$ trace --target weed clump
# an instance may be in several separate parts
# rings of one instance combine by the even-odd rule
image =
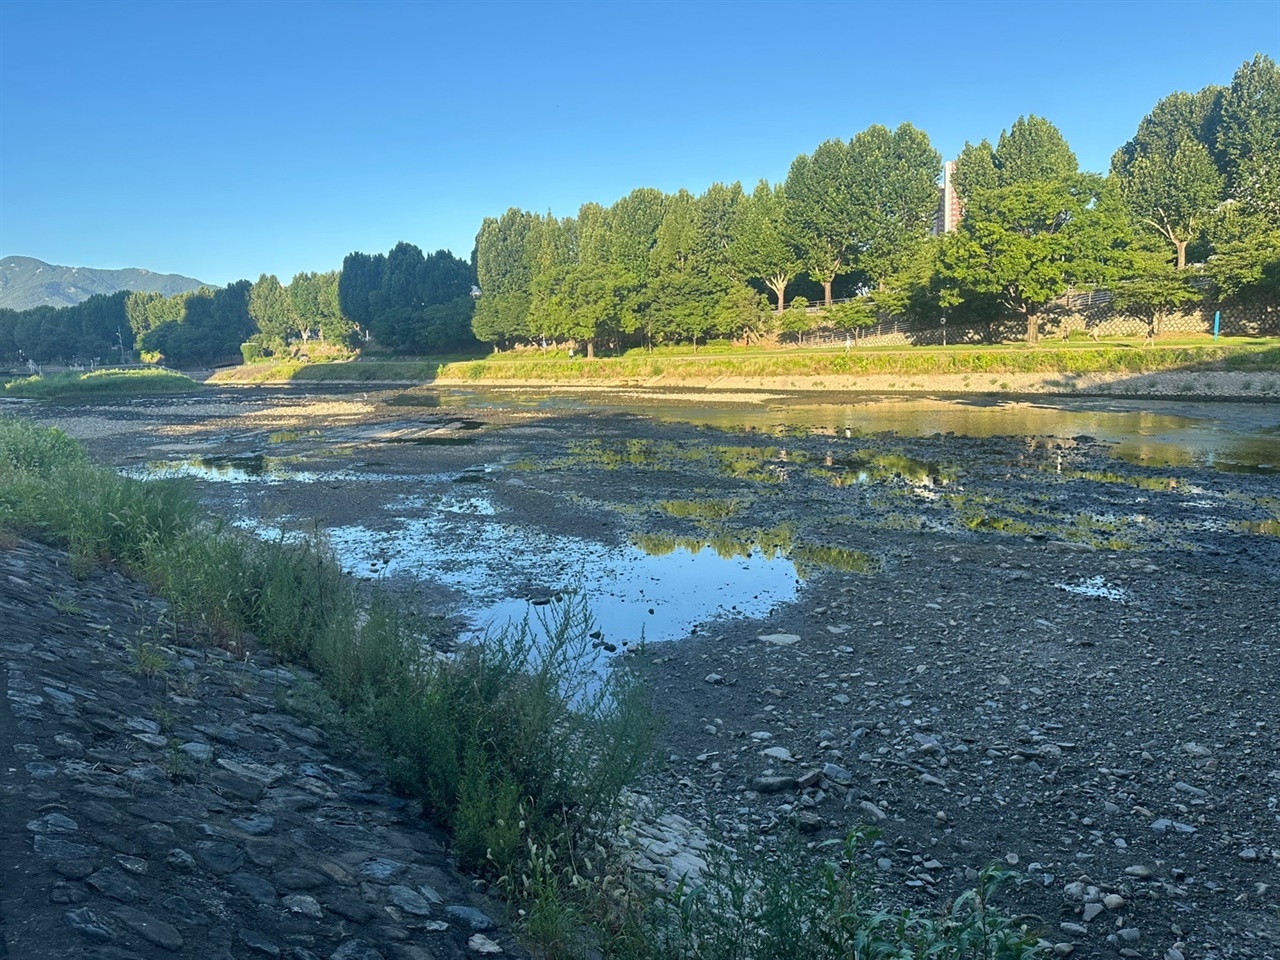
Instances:
[[[189,392],[201,389],[200,384],[184,375],[161,369],[147,368],[143,369],[105,369],[82,373],[72,372],[33,376],[12,381],[4,385],[4,395],[15,398],[38,399],[65,399],[98,398],[114,396],[157,395]]]

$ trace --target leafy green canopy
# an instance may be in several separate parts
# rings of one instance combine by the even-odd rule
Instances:
[[[355,252],[345,257],[338,289],[338,301],[342,311],[365,332],[366,338],[389,350],[407,353],[430,353],[474,343],[471,333],[473,269],[444,249],[427,256],[416,246],[401,241],[386,256]]]

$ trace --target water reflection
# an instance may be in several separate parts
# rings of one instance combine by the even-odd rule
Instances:
[[[142,479],[169,479],[185,477],[217,482],[250,482],[278,483],[284,481],[313,482],[318,478],[316,474],[295,469],[303,459],[299,457],[268,457],[261,453],[243,456],[199,457],[180,460],[159,460],[149,461],[143,465],[125,468],[121,471],[124,475]]]
[[[438,400],[447,406],[561,410],[583,409],[634,414],[728,430],[756,432],[782,437],[794,433],[846,436],[890,432],[903,436],[928,436],[938,433],[972,437],[1023,436],[1070,438],[1086,435],[1111,444],[1114,455],[1127,461],[1157,466],[1203,466],[1225,470],[1257,468],[1264,472],[1280,471],[1280,414],[1274,404],[1066,397],[1031,401],[975,397],[870,397],[865,395],[757,394],[736,393],[724,399],[709,391],[670,391],[660,395],[638,391],[586,391],[484,390],[439,390]]]
[[[523,619],[536,599],[575,588],[585,594],[597,625],[613,642],[674,639],[688,635],[696,626],[719,616],[763,617],[777,605],[794,600],[801,575],[796,563],[779,553],[750,548],[726,555],[701,542],[655,554],[631,543],[617,546],[479,520],[492,514],[475,498],[463,504],[453,500],[443,507],[472,514],[478,521],[462,525],[438,515],[399,521],[392,529],[380,530],[355,525],[332,528],[325,535],[343,567],[352,574],[365,577],[405,575],[434,580],[465,594],[471,619],[479,627]],[[522,585],[533,592],[524,599],[510,596]]]

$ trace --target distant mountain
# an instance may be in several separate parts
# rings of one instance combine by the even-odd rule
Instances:
[[[205,284],[198,280],[174,274],[156,274],[144,269],[133,268],[114,270],[52,265],[30,257],[11,256],[0,259],[0,307],[21,310],[39,306],[64,307],[78,303],[96,294],[109,294],[123,289],[161,293],[167,296],[197,289]]]

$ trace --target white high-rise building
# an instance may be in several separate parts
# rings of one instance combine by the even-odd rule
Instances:
[[[962,207],[959,195],[954,186],[955,161],[945,161],[943,169],[943,183],[940,189],[939,206],[936,214],[933,232],[934,236],[955,231],[958,226],[962,213]]]

